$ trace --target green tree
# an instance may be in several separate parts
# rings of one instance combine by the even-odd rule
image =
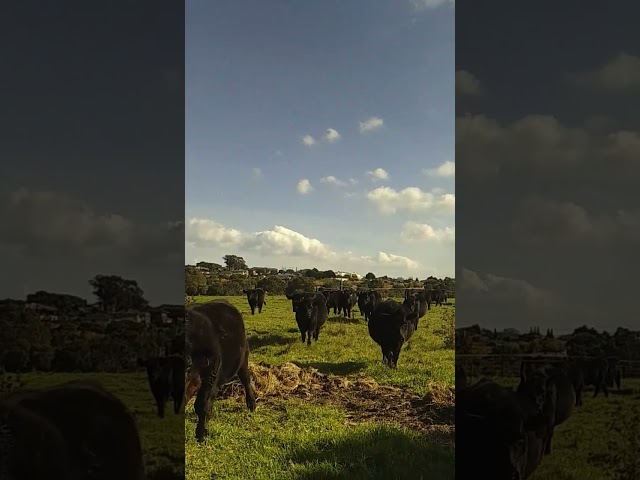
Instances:
[[[130,310],[145,310],[148,306],[148,302],[144,297],[144,293],[135,280],[130,280],[114,275],[97,275],[88,282],[93,288],[93,293],[99,300],[99,305],[101,310],[107,313],[112,313]]]
[[[244,270],[249,269],[243,257],[229,254],[226,254],[223,258],[225,265],[228,270]]]
[[[282,279],[275,276],[268,276],[258,281],[256,285],[257,288],[261,288],[268,292],[269,294],[274,295],[283,295],[288,284]]]

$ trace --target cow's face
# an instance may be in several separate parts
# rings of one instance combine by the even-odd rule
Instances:
[[[403,304],[409,311],[414,312],[416,311],[417,304],[417,300],[415,296],[409,296],[404,300]]]
[[[547,393],[547,383],[548,379],[546,375],[543,371],[533,371],[521,379],[521,382],[518,388],[519,392],[523,394],[534,402],[539,410],[542,410],[546,401]]]
[[[304,315],[305,317],[310,319],[313,311],[313,303],[312,299],[304,297],[298,303],[297,312],[298,312]]]

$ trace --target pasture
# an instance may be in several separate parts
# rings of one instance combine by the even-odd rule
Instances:
[[[570,418],[560,426],[556,427],[551,454],[544,459],[530,480],[618,480],[635,478],[631,472],[640,473],[640,459],[638,452],[640,437],[640,378],[624,378],[620,392],[612,390],[608,399],[601,394],[593,399],[593,387],[587,388],[583,397],[584,404],[574,409]],[[495,381],[507,386],[516,387],[518,383],[518,378],[499,378]],[[618,469],[625,473],[615,473]]]
[[[174,415],[172,410],[163,420],[157,417],[153,398],[148,386],[146,373],[142,371],[138,373],[58,373],[54,374],[37,372],[22,374],[21,379],[26,388],[42,388],[69,381],[88,379],[100,382],[104,387],[123,401],[134,415],[139,428],[147,474],[150,480],[175,480],[184,478],[184,447],[182,434],[184,420],[182,415]]]
[[[253,380],[258,398],[257,410],[252,414],[247,411],[241,390],[234,385],[225,389],[214,405],[209,427],[210,435],[205,444],[197,444],[194,438],[196,419],[192,402],[186,409],[185,434],[186,478],[191,480],[210,479],[383,479],[454,478],[453,411],[455,306],[433,307],[421,320],[417,331],[402,351],[396,371],[383,367],[381,349],[370,339],[364,319],[355,307],[351,320],[330,314],[317,342],[309,346],[302,344],[290,303],[284,296],[268,297],[262,313],[251,316],[246,297],[225,297],[242,312],[251,349],[250,360]],[[196,297],[195,302],[207,302],[215,297]]]

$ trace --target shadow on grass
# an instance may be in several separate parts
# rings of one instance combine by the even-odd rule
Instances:
[[[185,476],[184,461],[181,467],[176,467],[164,466],[148,472],[146,476],[147,480],[184,480]]]
[[[363,362],[353,362],[350,361],[346,362],[337,363],[323,362],[293,362],[301,368],[314,368],[323,374],[346,375],[357,373],[365,368],[367,364]]]
[[[356,318],[352,316],[352,318],[348,318],[343,316],[335,316],[331,317],[328,317],[327,321],[329,322],[336,323],[347,323],[354,324],[361,323],[360,319]],[[363,317],[361,321],[364,321]]]
[[[277,345],[288,345],[292,343],[293,339],[289,337],[285,337],[281,335],[275,334],[269,334],[262,336],[257,336],[249,335],[248,340],[250,350],[253,350],[268,346]]]
[[[425,435],[420,435],[380,425],[372,428],[353,430],[337,437],[325,437],[314,443],[297,447],[292,451],[288,460],[298,465],[291,477],[297,480],[380,479],[399,478],[414,479],[429,478],[446,480],[454,478],[454,465],[455,457],[453,449],[439,444]]]

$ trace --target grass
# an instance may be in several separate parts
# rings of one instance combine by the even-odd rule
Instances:
[[[252,316],[245,297],[224,297],[242,311],[251,349],[250,363],[268,363],[282,382],[278,387],[279,393],[265,391],[262,376],[266,368],[254,366],[254,381],[258,390],[258,408],[252,414],[247,411],[241,393],[215,402],[209,426],[210,436],[204,445],[197,444],[193,438],[196,419],[192,406],[188,406],[185,427],[186,478],[191,480],[208,479],[383,479],[454,478],[454,453],[450,422],[439,417],[433,402],[415,403],[422,397],[432,399],[453,387],[455,357],[449,331],[453,332],[454,306],[433,307],[420,322],[419,329],[401,354],[396,371],[383,367],[381,350],[370,338],[363,318],[357,312],[352,319],[331,316],[320,334],[319,342],[309,347],[301,342],[290,301],[282,297],[269,297],[261,315]],[[308,372],[308,368],[318,369],[319,374],[301,373],[296,383],[284,388],[291,375],[291,362]],[[428,428],[412,428],[419,411],[434,420]],[[197,302],[209,301],[213,297],[195,297]]]
[[[556,480],[628,480],[640,478],[640,459],[638,455],[638,442],[640,438],[640,420],[637,415],[640,404],[640,379],[624,379],[621,392],[612,391],[607,399],[601,394],[594,399],[592,388],[583,395],[583,406],[575,408],[570,418],[555,430],[551,455],[545,458],[530,480],[544,480],[552,478]],[[516,386],[517,380],[501,381],[501,383]]]
[[[33,373],[21,374],[21,379],[24,383],[26,388],[42,388],[72,380],[89,379],[98,381],[109,391],[121,399],[134,415],[139,428],[147,473],[150,480],[168,480],[184,478],[184,446],[182,434],[184,426],[183,415],[173,415],[172,407],[167,409],[169,412],[163,420],[157,417],[153,398],[148,386],[145,372],[116,374],[104,373]]]

